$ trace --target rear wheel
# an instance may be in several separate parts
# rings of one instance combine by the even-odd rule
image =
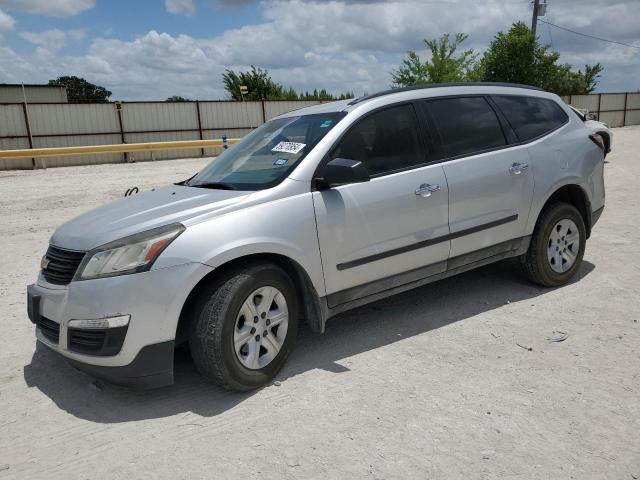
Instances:
[[[261,263],[230,271],[204,291],[194,315],[189,341],[195,365],[204,378],[231,390],[250,390],[261,386],[271,380],[284,364],[293,346],[297,330],[297,317],[298,307],[295,289],[288,275],[278,266],[268,263]]]
[[[521,261],[525,273],[531,281],[546,287],[554,287],[563,285],[569,282],[579,268],[584,254],[586,238],[586,231],[583,218],[578,210],[572,205],[565,203],[557,203],[549,206],[542,212],[536,226],[528,252],[522,256]]]

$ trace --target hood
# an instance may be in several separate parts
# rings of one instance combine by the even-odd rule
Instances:
[[[53,234],[50,243],[65,249],[87,251],[109,242],[157,227],[173,223],[182,222],[195,217],[214,213],[240,201],[248,196],[248,192],[208,189],[180,186],[170,186],[153,191],[132,195],[85,213],[60,226]]]

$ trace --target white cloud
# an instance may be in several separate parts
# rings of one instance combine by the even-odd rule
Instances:
[[[19,56],[8,47],[0,46],[0,82],[39,82],[66,74],[79,75],[114,92],[114,99],[161,99],[173,95],[204,99],[224,98],[221,76],[225,68],[246,69],[252,64],[268,69],[274,80],[298,90],[325,88],[335,93],[352,89],[357,95],[390,87],[390,69],[397,67],[405,50],[412,49],[425,53],[422,39],[437,37],[447,32],[464,32],[470,35],[464,47],[482,50],[499,30],[506,31],[516,19],[528,22],[531,7],[526,3],[461,0],[457,3],[391,2],[305,2],[301,0],[280,1],[260,3],[265,22],[259,24],[230,29],[213,38],[197,38],[187,35],[172,35],[151,30],[130,40],[107,38],[92,39],[84,55],[68,55],[50,46],[58,41],[63,44],[74,40],[73,33],[53,30],[21,34],[36,46],[33,53]],[[601,62],[605,67],[602,83],[603,89],[634,90],[640,87],[640,50],[603,43],[552,29],[553,47],[561,53],[561,60],[581,69],[585,63]],[[636,21],[640,3],[633,4],[622,0],[610,0],[605,10],[603,0],[594,0],[601,8],[580,9],[578,0],[567,0],[550,9],[545,19],[578,30],[633,43],[640,37],[640,26]],[[543,41],[550,41],[547,26],[540,24],[538,31]]]
[[[41,32],[21,32],[20,36],[31,43],[41,47],[49,47],[54,50],[57,50],[63,47],[66,39],[66,35],[64,31],[57,29],[52,29]]]
[[[43,49],[55,52],[65,47],[68,39],[75,41],[81,40],[85,36],[86,32],[84,29],[74,29],[66,31],[58,29],[52,29],[40,32],[20,32],[20,36],[31,43]]]
[[[195,12],[195,6],[192,0],[165,0],[165,7],[168,12],[174,14],[189,15],[193,15]]]
[[[22,11],[30,13],[48,15],[58,17],[64,17],[73,16],[90,9],[94,7],[95,0],[0,0],[0,6],[4,7],[8,10]]]
[[[12,30],[15,24],[15,19],[14,19],[9,15],[4,12],[0,8],[0,30]]]

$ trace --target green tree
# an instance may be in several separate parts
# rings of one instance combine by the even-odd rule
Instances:
[[[47,84],[66,87],[68,102],[91,102],[102,103],[107,102],[112,93],[103,87],[93,84],[82,78],[74,76],[61,76],[54,80],[50,80]]]
[[[578,74],[584,79],[585,87],[585,93],[592,93],[599,82],[599,79],[604,68],[599,62],[593,65],[585,65],[585,69],[584,73],[578,69]]]
[[[183,97],[181,96],[175,95],[170,97],[169,97],[164,101],[169,102],[188,102],[192,100]]]
[[[255,66],[251,66],[251,70],[246,72],[237,72],[228,69],[222,74],[224,87],[233,100],[242,100],[243,96],[240,92],[240,86],[247,86],[248,93],[244,95],[244,100],[318,100],[329,101],[339,99],[354,98],[353,92],[345,92],[337,96],[332,95],[325,89],[318,90],[316,89],[312,92],[297,93],[292,87],[286,88],[280,84],[272,80],[267,70]]]
[[[534,36],[531,30],[521,21],[513,24],[507,33],[499,32],[490,43],[489,47],[483,56],[474,74],[479,80],[494,82],[509,82],[536,86],[560,95],[583,94],[593,91],[603,70],[602,64],[585,65],[585,71],[573,71],[571,65],[558,63],[560,54],[551,50],[549,45],[541,45]]]
[[[438,39],[424,40],[425,45],[430,49],[431,58],[423,62],[415,51],[409,50],[399,69],[391,71],[393,87],[409,86],[422,83],[434,83],[467,81],[474,70],[477,56],[473,49],[467,49],[459,53],[458,49],[468,36],[462,33],[457,33],[451,42],[448,32]]]
[[[340,94],[337,98],[339,100],[343,100],[350,99],[355,97],[355,95],[353,91],[348,91]]]
[[[251,65],[251,70],[246,72],[237,72],[228,69],[222,74],[224,87],[233,100],[242,100],[243,96],[240,91],[240,86],[246,86],[249,92],[244,95],[244,100],[268,100],[281,99],[284,94],[284,88],[279,84],[273,81],[266,70]]]
[[[342,100],[347,99],[354,98],[354,93],[349,91],[334,95],[330,93],[325,89],[319,90],[315,89],[311,92],[304,92],[299,94],[299,100],[316,100],[325,101]]]

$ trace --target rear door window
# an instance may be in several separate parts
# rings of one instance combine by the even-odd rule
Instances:
[[[372,113],[361,120],[342,138],[332,152],[330,158],[343,158],[362,161],[368,169],[370,175],[378,175],[408,168],[425,163],[425,155],[418,127],[418,120],[413,105],[406,104],[392,107]]]
[[[502,111],[516,133],[521,142],[529,141],[547,134],[553,131],[568,122],[568,116],[557,103],[550,99],[520,96],[502,95],[496,95],[491,97]]]
[[[473,154],[505,146],[506,142],[502,128],[494,110],[482,96],[472,97],[446,98],[425,101],[425,106],[432,122],[440,134],[443,145],[443,150],[440,154],[441,157],[454,157]]]

